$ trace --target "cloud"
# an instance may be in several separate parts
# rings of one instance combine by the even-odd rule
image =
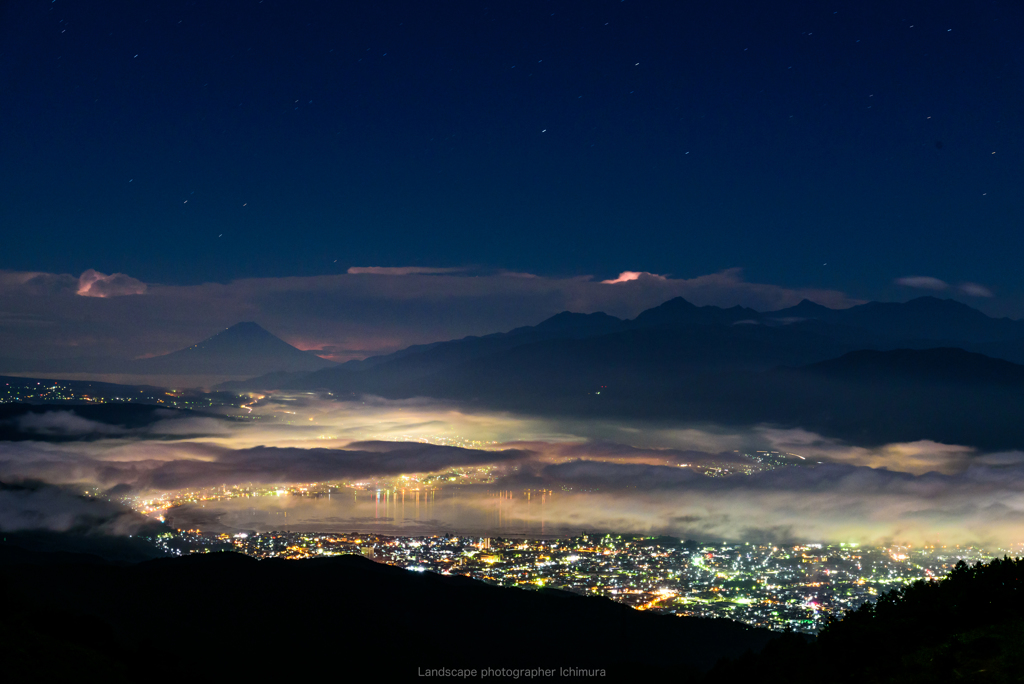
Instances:
[[[895,283],[902,286],[920,289],[936,290],[936,291],[948,289],[949,285],[945,282],[936,278],[924,276],[909,276],[896,279]]]
[[[25,290],[32,294],[39,295],[50,295],[68,292],[77,291],[80,286],[80,280],[68,274],[57,274],[41,273],[31,277],[24,281],[23,286]]]
[[[30,413],[17,417],[14,421],[15,425],[21,430],[43,436],[78,436],[123,434],[127,431],[123,428],[86,419],[67,411],[48,411],[40,414]]]
[[[150,445],[150,449],[136,453],[133,459],[112,458],[96,449],[42,447],[23,443],[10,446],[0,461],[0,477],[9,481],[42,480],[57,484],[86,483],[104,488],[124,484],[138,490],[166,490],[252,483],[261,484],[296,483],[370,478],[441,471],[450,468],[509,463],[529,458],[532,452],[520,449],[507,449],[488,451],[419,443],[388,443],[371,441],[334,449],[260,446],[234,449],[207,443],[180,443],[173,446]]]
[[[980,284],[967,282],[960,285],[959,290],[967,295],[975,297],[984,297],[989,298],[994,296],[990,289]]]
[[[517,498],[509,501],[502,515],[530,522],[542,516],[549,526],[584,526],[588,529],[670,534],[700,539],[719,538],[752,541],[856,541],[870,544],[884,541],[1005,544],[1016,541],[1018,527],[1024,520],[1024,468],[1019,459],[999,466],[977,463],[956,475],[902,473],[880,468],[835,464],[788,467],[747,475],[707,478],[687,468],[581,460],[543,466],[528,479],[530,486],[556,492],[541,509]],[[500,485],[523,484],[526,478],[515,475]]]
[[[505,445],[529,450],[544,460],[564,461],[595,460],[620,463],[642,463],[652,465],[720,466],[725,465],[749,464],[750,460],[740,456],[739,452],[709,452],[696,449],[652,448],[644,448],[600,440],[596,441],[561,443],[553,443],[534,441],[513,442]]]
[[[147,285],[136,279],[121,273],[108,275],[89,269],[79,276],[77,294],[86,297],[116,297],[130,295],[144,294],[147,290]]]
[[[936,472],[951,474],[962,472],[978,455],[978,450],[967,446],[939,443],[929,440],[901,443],[893,443],[870,448],[847,444],[835,439],[831,439],[803,429],[778,429],[763,427],[756,430],[763,442],[782,452],[796,452],[814,461],[822,461],[886,469],[917,474]]]
[[[634,313],[680,295],[698,306],[711,305],[727,307],[737,305],[749,307],[763,312],[792,306],[805,299],[833,308],[847,308],[863,302],[838,291],[813,288],[786,288],[772,284],[747,282],[743,277],[743,268],[731,268],[715,273],[685,279],[642,273],[634,280],[623,281],[618,288],[601,288],[604,292],[595,291],[594,295],[611,298],[617,296],[627,301],[644,302]],[[597,290],[592,283],[591,289]]]
[[[748,475],[709,477],[685,467],[579,459],[562,463],[518,462],[519,470],[488,486],[461,486],[456,493],[436,492],[437,505],[422,500],[422,491],[396,491],[387,498],[363,491],[332,501],[290,497],[259,502],[257,512],[250,501],[209,503],[200,513],[204,519],[247,528],[279,529],[281,511],[288,511],[288,524],[300,529],[327,531],[385,527],[395,533],[419,534],[446,531],[474,534],[577,534],[581,530],[647,534],[668,534],[682,538],[782,542],[923,543],[1005,545],[1016,542],[1024,516],[1024,467],[1018,461],[1011,465],[976,464],[956,475],[929,473],[919,475],[841,464],[794,466]],[[169,513],[174,520],[189,520],[189,507]],[[493,496],[496,489],[505,493],[501,500]]]
[[[348,274],[353,275],[366,274],[391,276],[424,275],[449,274],[463,272],[469,269],[464,268],[441,268],[419,267],[350,267],[347,271]]]
[[[0,483],[0,530],[7,532],[34,530],[46,530],[59,532],[78,531],[116,535],[129,534],[146,523],[141,517],[122,507],[103,500],[87,498],[65,488],[39,483],[29,483],[18,485]]]
[[[950,285],[944,281],[936,278],[924,276],[911,276],[896,279],[894,283],[907,287],[939,291],[949,289]],[[956,289],[960,292],[969,296],[990,298],[994,296],[990,289],[980,284],[970,282],[966,282],[959,285]]]
[[[647,272],[622,271],[616,279],[600,281],[604,284],[616,284],[639,280],[641,277],[646,278],[653,278],[662,280],[666,280],[667,277]]]
[[[223,483],[265,483],[314,482],[430,472],[451,468],[507,462],[524,458],[529,453],[518,450],[483,451],[425,444],[407,443],[390,444],[366,443],[359,449],[308,449],[261,447],[226,452],[213,461],[174,461],[166,462],[142,475],[135,484],[143,488],[167,489],[216,486]]]
[[[0,453],[0,481],[37,480],[137,493],[236,484],[274,484],[331,480],[364,481],[407,474],[487,467],[499,480],[491,485],[460,485],[457,506],[439,504],[408,524],[421,531],[481,530],[494,525],[495,488],[512,493],[499,503],[506,530],[557,533],[582,529],[667,534],[699,539],[854,541],[902,540],[1008,544],[1016,539],[1024,519],[1024,452],[983,453],[971,448],[925,441],[866,448],[827,439],[806,430],[703,428],[630,422],[559,421],[500,413],[467,413],[446,405],[420,401],[338,402],[307,395],[284,395],[256,406],[260,421],[209,424],[198,419],[176,439],[173,418],[153,426],[148,433],[110,434],[99,440],[61,443],[21,442],[3,444]],[[309,507],[309,525],[351,526],[356,517],[375,515],[373,495],[350,510],[348,504],[281,499],[275,506]],[[755,461],[744,455],[760,448],[792,453],[786,467],[760,472]],[[33,518],[11,503],[7,514],[23,521]],[[709,478],[713,468],[752,473]],[[527,489],[548,491],[542,503],[522,493]],[[423,443],[428,440],[452,442],[475,448]],[[68,526],[74,515],[53,527]],[[437,494],[438,503],[454,494]],[[238,525],[249,519],[238,513]]]

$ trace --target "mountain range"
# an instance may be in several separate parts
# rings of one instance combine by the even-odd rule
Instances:
[[[765,313],[742,307],[697,306],[678,297],[626,320],[603,314],[561,313],[536,325],[496,334],[425,345],[311,372],[280,373],[222,386],[226,389],[260,389],[327,390],[338,396],[369,394],[390,398],[431,397],[520,412],[601,417],[628,417],[738,424],[763,423],[812,429],[831,436],[868,443],[932,439],[990,448],[1023,447],[1024,363],[1024,321],[993,318],[954,300],[923,297],[904,303],[870,303],[836,311],[806,300],[793,307]]]

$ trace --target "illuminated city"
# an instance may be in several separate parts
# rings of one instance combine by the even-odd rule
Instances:
[[[586,534],[568,539],[506,539],[457,536],[399,537],[363,533],[329,534],[284,531],[207,535],[195,529],[159,540],[163,546],[197,552],[232,550],[259,558],[299,559],[353,553],[413,571],[467,576],[501,586],[529,589],[547,588],[605,597],[643,610],[702,617],[725,618],[775,630],[818,631],[829,615],[852,609],[888,590],[920,580],[941,578],[961,560],[972,562],[990,560],[994,555],[973,547],[870,547],[844,543],[779,546],[748,543],[701,543],[662,537]]]
[[[1008,554],[1021,553],[1019,548],[990,550],[973,546],[901,545],[872,546],[855,543],[780,543],[683,540],[671,537],[585,532],[567,537],[479,536],[451,533],[409,537],[370,531],[312,532],[307,521],[291,531],[287,515],[277,518],[283,530],[221,532],[190,529],[162,535],[158,545],[174,554],[234,551],[258,558],[301,559],[352,553],[412,571],[467,576],[493,584],[524,589],[557,589],[584,595],[600,596],[644,610],[668,614],[733,619],[757,627],[815,633],[829,617],[854,608],[894,588],[945,576],[959,561],[985,561]],[[452,480],[483,485],[491,481],[490,467],[364,482],[324,483],[254,487],[226,487],[179,492],[153,498],[124,497],[136,510],[162,521],[170,508],[238,500],[285,500],[369,497],[383,522],[396,512],[396,496],[425,502],[450,490]],[[516,494],[541,499],[558,495],[553,491],[524,492]],[[493,492],[496,499],[511,498],[512,492]],[[724,476],[713,470],[708,477]]]

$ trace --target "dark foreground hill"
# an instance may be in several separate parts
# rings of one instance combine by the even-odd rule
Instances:
[[[98,564],[93,556],[76,563],[66,554],[50,563],[48,556],[0,545],[0,581],[6,589],[2,632],[6,674],[40,676],[88,671],[108,679],[185,680],[207,673],[244,677],[331,675],[339,678],[375,673],[392,682],[418,679],[418,668],[605,668],[613,682],[654,674],[671,675],[674,681],[691,681],[723,656],[738,656],[750,649],[757,651],[778,635],[727,621],[646,614],[608,600],[554,592],[500,588],[466,578],[411,572],[352,556],[300,561],[263,560],[223,553],[150,561],[134,565]]]
[[[938,682],[1020,682],[1024,674],[1024,560],[1003,559],[972,567],[961,562],[947,578],[935,583],[922,581],[889,593],[826,627],[815,642],[788,636],[770,643],[761,653],[719,665],[704,677],[706,682],[793,682],[795,671],[816,673],[822,681],[839,682],[920,684]]]

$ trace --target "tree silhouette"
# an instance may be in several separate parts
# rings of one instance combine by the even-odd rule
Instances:
[[[1024,660],[1024,560],[1005,557],[986,564],[959,562],[944,580],[922,580],[888,591],[876,600],[839,616],[831,616],[815,640],[783,637],[768,645],[760,654],[720,664],[706,676],[707,681],[730,681],[748,677],[770,682],[791,680],[794,666],[809,667],[828,673],[827,680],[845,682],[1020,681]]]

